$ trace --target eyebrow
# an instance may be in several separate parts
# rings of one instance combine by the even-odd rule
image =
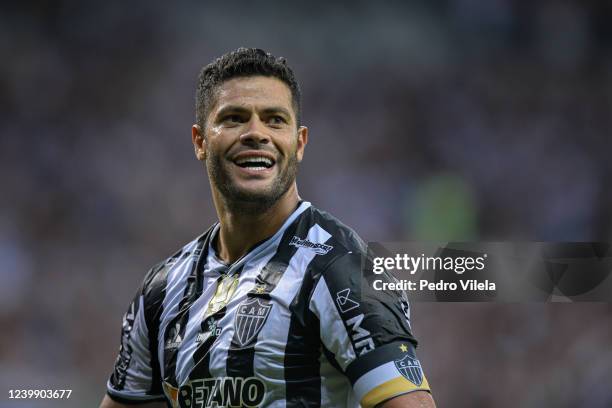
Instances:
[[[262,110],[263,113],[265,114],[280,113],[288,117],[288,118],[292,118],[290,113],[286,108],[282,107],[270,107]]]
[[[218,117],[231,112],[244,113],[251,110],[238,105],[226,105],[221,108],[216,114],[217,118]],[[289,118],[292,118],[291,114],[286,108],[279,106],[273,106],[265,108],[261,111],[264,114],[268,114],[279,113],[284,115]]]

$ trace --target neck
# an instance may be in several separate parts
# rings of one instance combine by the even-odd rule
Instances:
[[[299,200],[295,182],[280,199],[269,207],[263,209],[251,204],[232,206],[225,202],[216,190],[213,194],[213,198],[220,224],[218,240],[218,256],[225,262],[231,264],[243,256],[256,244],[268,238],[278,231],[285,221],[296,208]]]

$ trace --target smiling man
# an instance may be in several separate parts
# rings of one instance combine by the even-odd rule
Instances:
[[[295,407],[434,407],[428,384],[414,350],[417,343],[411,333],[408,300],[393,293],[375,293],[362,279],[362,264],[369,255],[364,243],[351,229],[299,197],[296,182],[298,164],[302,161],[309,131],[300,122],[300,91],[291,69],[282,58],[276,58],[259,49],[240,49],[225,55],[205,67],[200,74],[196,99],[196,122],[191,129],[196,158],[206,165],[219,222],[149,271],[123,319],[120,351],[101,408],[124,407],[139,403],[146,407]]]

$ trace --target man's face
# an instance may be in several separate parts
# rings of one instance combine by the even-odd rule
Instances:
[[[256,76],[231,79],[221,84],[216,93],[215,103],[208,114],[205,129],[194,126],[192,136],[198,159],[205,160],[212,187],[218,190],[226,201],[231,204],[251,203],[264,207],[268,207],[276,202],[294,183],[298,164],[302,160],[304,148],[307,141],[307,129],[303,127],[297,128],[290,89],[285,83],[273,77]]]

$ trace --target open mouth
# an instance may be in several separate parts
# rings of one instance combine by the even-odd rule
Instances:
[[[248,156],[250,157],[245,157],[237,159],[233,162],[239,167],[256,171],[260,171],[268,169],[275,165],[275,161],[267,157],[259,156]]]

